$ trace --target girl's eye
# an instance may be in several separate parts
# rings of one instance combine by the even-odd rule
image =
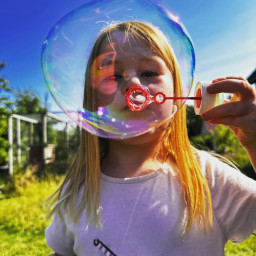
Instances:
[[[112,54],[108,55],[101,61],[101,62],[99,66],[101,68],[103,68],[109,66],[113,64],[113,61],[114,55]]]
[[[142,72],[141,76],[144,77],[154,77],[158,76],[158,73],[153,71],[144,71],[146,72]]]

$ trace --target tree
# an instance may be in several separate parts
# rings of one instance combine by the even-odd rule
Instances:
[[[203,122],[200,116],[195,114],[194,109],[194,107],[190,105],[188,105],[186,106],[187,124],[188,134],[189,138],[200,135],[201,133]]]
[[[46,110],[44,106],[43,108],[40,98],[31,90],[26,90],[23,92],[19,91],[15,91],[14,93],[15,97],[15,113],[22,114],[31,114],[40,113],[42,114],[46,112]]]
[[[1,114],[0,117],[0,166],[5,165],[7,161],[8,157],[8,148],[7,131],[7,126],[6,115]]]
[[[8,116],[11,114],[27,115],[31,114],[33,118],[39,119],[45,115],[47,111],[46,107],[47,103],[47,95],[45,98],[45,107],[42,103],[40,99],[32,90],[14,91],[8,86],[9,82],[4,78],[0,78],[0,165],[4,165],[7,164],[8,156]],[[58,131],[58,129],[54,129],[54,125],[59,121],[48,117],[47,130],[47,143],[57,145],[56,150],[56,160],[68,161],[68,150],[67,150],[64,131]],[[30,149],[31,137],[31,124],[24,122],[20,122],[21,142],[21,161],[23,168],[28,162],[28,150]],[[42,139],[42,128],[41,123],[38,125],[33,125],[33,145],[41,147],[43,142]],[[17,120],[13,118],[13,132],[14,130],[13,139],[13,155],[15,161],[17,146],[15,129],[17,129]],[[5,62],[0,63],[0,70],[6,66]]]
[[[6,164],[8,156],[7,151],[8,153],[8,144],[7,135],[8,137],[7,130],[7,117],[10,112],[13,105],[13,102],[9,100],[12,94],[12,91],[10,87],[8,87],[9,81],[4,78],[0,77],[0,166]],[[0,64],[0,71],[7,65],[5,61]]]
[[[4,78],[0,78],[0,165],[4,165],[7,163],[8,155],[8,130],[7,123],[8,115],[14,113],[23,115],[32,114],[42,114],[46,112],[46,109],[42,105],[41,101],[37,95],[31,90],[18,91],[14,91],[8,86],[9,82]],[[21,122],[21,133],[22,131],[21,139],[21,143],[23,150],[27,151],[27,147],[29,144],[29,133],[30,125],[27,123]],[[41,131],[40,127],[35,127],[35,140],[40,144]],[[0,65],[0,70],[7,66],[6,62],[2,62]],[[15,130],[17,126],[13,125],[13,129]],[[14,134],[14,141],[16,139]],[[16,148],[14,144],[14,151]],[[13,123],[15,124],[16,119]],[[13,101],[9,100],[12,99]]]

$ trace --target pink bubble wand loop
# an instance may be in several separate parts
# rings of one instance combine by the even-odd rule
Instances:
[[[144,110],[147,106],[153,102],[157,104],[163,104],[166,100],[170,99],[177,100],[185,100],[187,99],[199,101],[203,100],[201,95],[196,95],[196,97],[175,97],[177,96],[170,97],[166,97],[166,95],[162,92],[157,92],[154,96],[150,95],[149,89],[145,86],[141,85],[135,85],[128,90],[125,95],[125,99],[128,107],[133,111],[140,111]]]

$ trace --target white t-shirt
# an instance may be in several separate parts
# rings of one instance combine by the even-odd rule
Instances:
[[[132,256],[192,256],[196,255],[219,256],[224,255],[224,246],[229,239],[236,244],[246,239],[256,227],[256,182],[249,178],[205,152],[200,152],[202,170],[207,177],[212,196],[213,216],[213,229],[205,234],[202,226],[194,224],[186,236],[181,237],[182,221],[186,212],[178,178],[169,166],[165,165],[161,169],[140,177],[123,179],[110,177],[101,173],[100,195],[101,217],[103,225],[102,230],[91,227],[87,229],[85,213],[81,216],[81,225],[74,224],[65,213],[63,222],[55,215],[51,224],[46,230],[46,241],[51,248],[58,253],[67,256],[75,255],[80,256],[100,256],[105,255]]]

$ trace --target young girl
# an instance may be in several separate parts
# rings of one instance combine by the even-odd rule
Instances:
[[[46,242],[55,251],[55,255],[71,256],[76,255],[116,255],[120,256],[133,255],[146,256],[187,255],[224,255],[224,246],[228,240],[237,243],[247,238],[256,227],[256,182],[205,152],[196,150],[190,145],[186,128],[185,107],[180,108],[173,118],[169,118],[175,111],[174,103],[170,101],[160,105],[152,103],[141,112],[132,111],[126,107],[125,94],[131,86],[144,84],[152,95],[158,91],[164,92],[168,95],[182,96],[182,91],[178,68],[171,49],[162,33],[148,24],[132,21],[109,26],[99,35],[92,52],[86,74],[84,107],[93,111],[100,106],[109,106],[126,118],[134,119],[143,117],[150,118],[153,112],[166,121],[160,126],[142,135],[128,139],[102,139],[83,130],[81,144],[76,158],[63,183],[54,195],[56,200],[51,214],[55,214],[52,222],[46,230]],[[238,77],[227,77],[214,80],[208,89],[208,93],[230,92],[235,95],[229,103],[214,108],[203,114],[204,120],[229,126],[247,151],[255,170],[256,167],[256,94],[245,79]],[[108,72],[115,72],[107,78],[110,83],[106,92],[101,84]],[[94,65],[108,71],[95,75]],[[90,103],[91,94],[97,99]]]

